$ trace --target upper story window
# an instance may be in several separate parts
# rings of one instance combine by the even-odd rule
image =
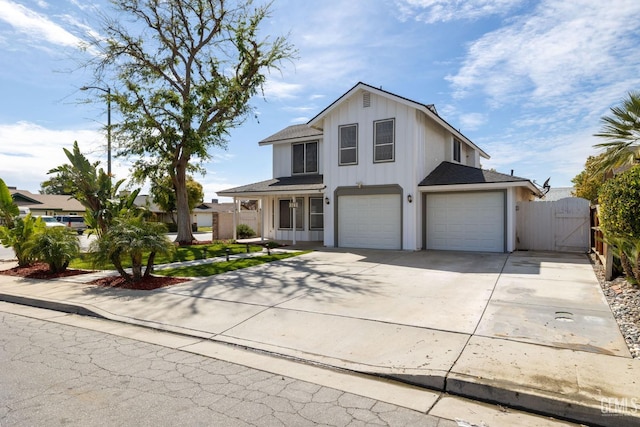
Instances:
[[[300,143],[292,145],[292,174],[303,174],[318,173],[318,144],[317,140],[312,142]]]
[[[374,121],[374,162],[387,162],[394,161],[394,154],[395,150],[394,146],[395,142],[395,135],[394,128],[395,120],[393,119]]]
[[[457,162],[461,162],[461,142],[457,139],[454,138],[453,143],[453,160]]]
[[[358,127],[356,123],[351,125],[339,126],[339,165],[350,165],[357,164],[358,134]]]

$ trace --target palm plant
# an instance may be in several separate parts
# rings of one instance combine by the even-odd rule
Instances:
[[[13,219],[19,215],[19,210],[18,206],[14,203],[9,190],[4,181],[0,178],[0,224],[4,223],[8,227],[13,227]]]
[[[0,226],[0,243],[6,247],[11,247],[14,251],[20,267],[28,266],[32,264],[35,260],[30,251],[31,243],[32,239],[39,233],[45,229],[45,225],[41,218],[34,218],[29,214],[23,218],[15,218],[13,222],[13,227],[4,226]]]
[[[149,276],[152,272],[156,253],[169,254],[175,250],[174,246],[165,235],[166,229],[164,224],[147,222],[140,216],[124,216],[115,219],[107,231],[100,236],[92,244],[90,249],[93,254],[97,265],[104,265],[112,263],[121,276],[129,281],[137,281]],[[123,260],[128,256],[132,265],[130,274],[123,268]],[[144,256],[148,252],[145,271],[143,273]]]
[[[594,135],[606,139],[607,141],[594,146],[604,150],[602,158],[598,162],[598,170],[601,172],[606,172],[622,166],[636,164],[640,156],[640,92],[630,92],[627,99],[623,100],[622,105],[611,108],[611,115],[602,117],[603,126],[602,131]]]
[[[80,246],[76,231],[66,227],[52,227],[45,228],[39,233],[35,235],[28,246],[28,252],[34,258],[43,261],[48,264],[51,272],[56,273],[65,271],[69,264],[70,260],[78,255],[80,251]]]

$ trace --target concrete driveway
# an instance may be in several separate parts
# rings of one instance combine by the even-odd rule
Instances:
[[[605,300],[586,255],[518,252],[513,254],[433,252],[399,252],[364,250],[347,251],[323,249],[307,255],[245,271],[231,273],[216,277],[213,282],[209,278],[168,289],[168,293],[232,303],[260,307],[255,316],[242,323],[216,332],[229,336],[260,342],[271,336],[271,345],[285,344],[289,335],[309,335],[311,325],[315,341],[320,338],[330,317],[336,317],[341,323],[350,318],[361,329],[369,320],[381,334],[384,329],[409,328],[429,329],[433,333],[446,333],[463,341],[467,335],[479,335],[610,354],[629,356],[626,344],[619,333],[612,335],[618,328]],[[363,335],[363,331],[356,330],[351,334],[345,334],[349,340]],[[335,330],[331,330],[329,340],[336,341]]]

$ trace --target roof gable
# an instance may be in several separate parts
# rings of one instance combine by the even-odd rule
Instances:
[[[390,99],[420,111],[444,128],[450,132],[457,138],[478,151],[483,158],[489,159],[490,156],[469,139],[451,125],[445,120],[439,116],[433,104],[424,104],[369,85],[359,81],[358,83],[332,103],[307,123],[309,127],[322,130],[324,118],[337,108],[341,104],[362,90]]]

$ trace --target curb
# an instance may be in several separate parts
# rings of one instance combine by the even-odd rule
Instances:
[[[46,300],[31,298],[30,297],[18,296],[0,293],[0,301],[40,308],[52,310],[67,313],[97,318],[108,319],[108,318],[98,313],[83,306],[79,305]]]

